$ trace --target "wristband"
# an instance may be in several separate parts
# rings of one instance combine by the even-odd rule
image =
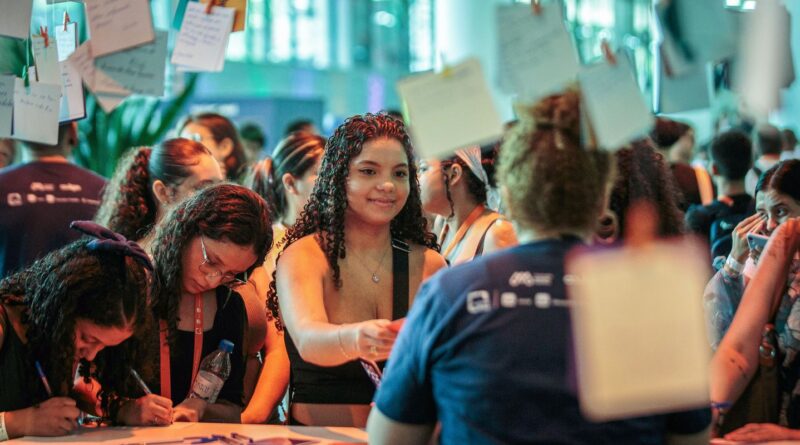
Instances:
[[[0,441],[5,441],[9,439],[9,438],[5,423],[5,412],[0,412]]]
[[[729,255],[726,260],[725,265],[728,268],[737,275],[741,274],[744,268],[744,265],[738,261],[733,257]]]

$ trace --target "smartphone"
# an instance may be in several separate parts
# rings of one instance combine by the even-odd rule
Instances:
[[[750,250],[759,253],[763,251],[769,239],[769,237],[753,233],[747,233],[747,240],[748,246]]]

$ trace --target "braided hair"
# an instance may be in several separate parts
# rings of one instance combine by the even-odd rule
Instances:
[[[156,274],[154,300],[154,310],[159,320],[166,320],[169,332],[170,341],[174,340],[174,334],[177,330],[179,304],[182,293],[182,259],[187,246],[192,239],[200,235],[215,240],[225,239],[239,246],[251,246],[258,259],[246,272],[251,272],[263,259],[272,245],[272,231],[270,217],[265,201],[253,191],[241,186],[230,184],[217,184],[204,189],[181,203],[170,212],[157,227],[153,247]]]
[[[137,395],[139,390],[129,373],[131,367],[135,368],[146,378],[152,375],[152,351],[143,339],[145,333],[152,329],[153,321],[149,306],[149,275],[143,267],[132,258],[113,252],[92,250],[87,245],[91,240],[81,239],[38,260],[26,269],[0,281],[0,303],[6,306],[22,306],[22,322],[26,327],[27,347],[29,364],[40,361],[56,396],[67,396],[73,384],[72,365],[75,359],[76,319],[82,319],[103,327],[124,328],[131,326],[134,334],[118,345],[105,348],[98,353],[91,364],[83,359],[81,365],[82,375],[88,377],[89,368],[102,387],[99,397],[104,413],[113,412],[112,405],[118,405],[121,398]],[[29,378],[36,379],[33,373]]]
[[[400,142],[408,159],[410,188],[406,203],[389,225],[392,237],[438,250],[435,235],[427,230],[426,221],[423,215],[416,165],[411,141],[403,123],[387,114],[368,114],[352,116],[344,122],[327,141],[320,171],[310,198],[297,222],[288,230],[285,243],[286,247],[308,235],[315,235],[332,269],[335,286],[339,289],[342,284],[338,260],[345,257],[345,212],[347,208],[347,195],[346,186],[351,160],[360,154],[365,143],[376,138],[391,138]],[[267,298],[268,316],[275,321],[277,329],[282,330],[280,318],[274,272]]]

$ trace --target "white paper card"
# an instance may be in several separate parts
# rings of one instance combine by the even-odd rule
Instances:
[[[664,113],[674,113],[711,107],[711,75],[707,65],[702,65],[698,67],[694,67],[683,75],[672,77],[668,76],[662,71],[659,99],[659,112]]]
[[[45,41],[44,37],[35,34],[31,39],[32,50],[35,64],[38,82],[59,85],[61,82],[61,76],[58,61],[57,45],[50,38],[47,46],[45,46]]]
[[[76,22],[67,23],[66,30],[63,24],[55,26],[55,32],[57,47],[59,62],[65,61],[76,49],[78,44],[77,26]]]
[[[451,155],[456,149],[485,143],[495,140],[503,134],[502,122],[493,102],[480,63],[477,59],[472,58],[448,69],[445,73],[427,73],[402,79],[397,84],[397,90],[403,102],[410,124],[410,131],[414,141],[415,149],[425,157],[445,157]]]
[[[95,69],[94,60],[91,55],[92,53],[92,41],[85,42],[68,58],[67,63],[71,65],[80,75],[87,87],[94,93],[106,112],[110,112],[132,92],[124,88],[102,71]]]
[[[224,66],[224,58],[228,40],[233,24],[235,9],[215,6],[210,14],[205,13],[206,6],[196,2],[189,2],[187,6],[183,21],[180,29],[171,60],[173,64],[181,66],[188,70],[205,71],[221,71]]]
[[[58,140],[59,114],[59,104],[61,87],[57,85],[31,82],[29,87],[25,87],[23,78],[15,78],[13,121],[13,128],[12,133],[14,138],[29,141],[53,145],[57,144]]]
[[[12,115],[14,95],[14,84],[15,76],[11,75],[2,75],[0,78],[0,138],[6,138],[11,136],[12,132]]]
[[[671,43],[667,56],[671,58],[670,63],[680,67],[686,64],[703,64],[710,61],[716,61],[734,54],[737,48],[738,24],[737,13],[725,9],[725,2],[710,0],[671,0],[669,7],[675,8],[680,35],[675,35],[666,24],[664,18],[665,9],[660,6],[656,9],[660,27]],[[685,59],[683,60],[671,60],[676,57]],[[681,74],[679,67],[675,74]]]
[[[0,0],[0,35],[12,37],[20,39],[27,39],[29,35],[30,30],[33,0]]]
[[[80,74],[74,67],[65,61],[59,63],[61,70],[62,87],[59,114],[59,122],[66,122],[86,117],[84,92]]]
[[[135,93],[154,96],[163,96],[164,89],[168,34],[166,31],[155,31],[155,42],[95,59],[95,68],[105,73],[122,87]]]
[[[522,99],[537,99],[560,90],[569,82],[574,80],[579,70],[578,57],[571,38],[564,25],[560,2],[543,6],[541,14],[533,14],[530,6],[525,4],[507,5],[497,7],[497,21],[499,52],[499,66],[500,86],[505,92],[519,94]]]
[[[581,89],[588,116],[600,147],[607,150],[617,150],[627,143],[649,131],[655,121],[639,89],[629,61],[624,55],[618,53],[616,64],[611,64],[604,62],[582,68],[579,75]]]
[[[93,57],[97,57],[133,47],[153,41],[154,36],[149,0],[86,0],[85,4],[92,43]]]
[[[625,248],[575,255],[567,265],[569,273],[575,278],[570,288],[570,297],[573,301],[573,328],[580,404],[585,415],[594,421],[604,421],[709,406],[709,380],[708,369],[711,353],[706,336],[703,305],[701,296],[708,278],[705,248],[686,241],[657,243],[635,249]]]

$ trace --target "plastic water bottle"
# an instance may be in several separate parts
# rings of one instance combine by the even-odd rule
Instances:
[[[234,345],[230,340],[221,340],[217,349],[202,360],[196,377],[195,377],[189,397],[202,399],[210,403],[215,403],[218,396],[224,383],[229,376],[231,371],[231,362],[230,355],[233,351]]]

